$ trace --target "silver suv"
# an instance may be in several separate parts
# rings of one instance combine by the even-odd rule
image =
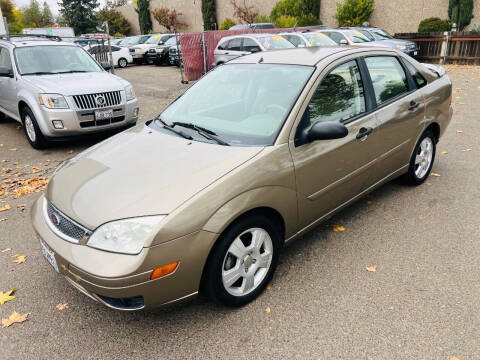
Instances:
[[[14,38],[10,41],[0,39],[0,112],[22,123],[27,139],[34,148],[41,149],[50,141],[67,139],[75,135],[88,134],[104,130],[132,126],[137,122],[139,111],[138,103],[131,84],[125,80],[107,72],[82,47],[69,43],[37,38]]]

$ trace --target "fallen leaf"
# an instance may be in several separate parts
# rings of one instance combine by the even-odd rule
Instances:
[[[271,290],[273,288],[269,285],[267,285],[266,289],[269,290]]]
[[[368,206],[369,205],[373,204],[373,201],[369,200],[367,202]]]
[[[12,151],[16,151],[18,149],[14,148],[11,148],[8,150]]]
[[[334,225],[333,228],[333,232],[341,232],[345,231],[345,228],[343,226],[339,225]]]
[[[15,288],[11,290],[5,293],[4,293],[0,291],[0,305],[4,305],[3,304],[16,298],[17,297],[12,294],[17,290]]]
[[[66,153],[68,154],[72,154],[73,152],[73,150],[70,150]]]
[[[6,248],[1,251],[3,253],[7,252],[11,250],[11,248]]]
[[[11,255],[11,258],[15,258],[21,255],[17,253],[13,254],[15,255]]]
[[[32,173],[36,173],[40,171],[40,168],[35,166],[31,168],[32,172]]]
[[[459,105],[465,105],[465,103],[461,102],[459,102]]]
[[[17,204],[17,208],[21,211],[24,212],[26,208],[26,204],[20,204],[18,206]]]
[[[431,176],[436,177],[440,177],[441,175],[437,173],[432,172],[430,175]]]
[[[418,216],[418,219],[422,220],[423,218],[423,216]]]
[[[4,207],[0,207],[0,212],[6,211],[11,209],[11,206],[8,204],[7,203]]]
[[[66,309],[67,307],[68,309],[68,303],[60,303],[56,305],[56,308],[61,311],[62,310]]]
[[[472,151],[472,148],[468,148],[461,151],[465,152],[469,152]]]
[[[20,264],[25,262],[26,261],[26,257],[28,256],[21,255],[19,256],[14,260],[12,261],[15,263]]]
[[[448,154],[448,151],[442,151],[441,154]]]
[[[366,266],[366,271],[371,272],[376,272],[377,270],[376,268],[378,267],[374,266]]]
[[[13,324],[16,323],[22,323],[27,320],[27,317],[32,313],[26,313],[22,315],[14,311],[10,316],[10,317],[6,319],[2,319],[2,326],[3,328],[8,327]]]
[[[0,147],[3,147],[4,145],[5,144],[0,144]]]
[[[7,218],[0,218],[0,222],[7,221]]]
[[[450,357],[449,360],[461,360],[457,357],[453,356],[454,357]]]
[[[463,131],[461,130],[457,130],[456,133],[463,133]]]
[[[265,311],[268,315],[271,311],[270,307],[267,307],[265,310]]]

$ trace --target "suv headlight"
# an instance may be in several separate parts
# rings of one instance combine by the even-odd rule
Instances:
[[[126,101],[129,101],[135,99],[135,93],[133,87],[130,85],[125,88],[126,97]]]
[[[63,96],[59,94],[39,94],[39,103],[50,109],[67,109],[69,108],[68,104]]]
[[[151,234],[154,228],[166,215],[161,215],[157,216],[147,216],[113,221],[100,226],[93,233],[88,240],[86,245],[98,249],[119,253],[130,254],[134,255],[140,253],[147,239]]]
[[[406,46],[404,45],[396,45],[396,49],[402,51],[406,50]]]

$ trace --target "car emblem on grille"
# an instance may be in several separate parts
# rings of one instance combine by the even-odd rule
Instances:
[[[55,226],[58,226],[60,223],[60,218],[57,214],[53,213],[50,215],[50,219]]]
[[[102,106],[104,106],[106,102],[106,100],[104,96],[102,95],[98,95],[100,96],[95,97],[95,102],[96,100],[97,105]]]

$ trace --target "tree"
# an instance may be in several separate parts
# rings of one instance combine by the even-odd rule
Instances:
[[[74,29],[75,34],[80,34],[92,32],[96,32],[96,27],[97,23],[95,15],[95,10],[99,5],[98,0],[60,0],[59,4],[60,8],[60,13],[67,24]]]
[[[152,22],[149,8],[150,4],[150,0],[139,0],[135,3],[137,3],[137,7],[135,10],[138,14],[138,18],[139,22],[140,30],[142,34],[147,34],[152,32]]]
[[[368,21],[374,9],[374,0],[345,0],[343,4],[337,2],[337,12],[335,16],[337,20],[340,27],[345,26],[361,26],[363,23]]]
[[[314,16],[314,17],[318,19],[319,18],[321,2],[320,0],[300,0],[300,6],[302,13],[304,16],[308,16],[310,14]]]
[[[220,26],[220,30],[227,30],[231,28],[233,26],[237,24],[230,18],[226,18],[221,24]]]
[[[121,13],[113,9],[112,9],[106,7],[99,11],[97,16],[98,18],[98,22],[101,23],[108,21],[109,27],[109,31],[110,35],[121,34],[122,36],[126,36],[130,33],[131,27],[129,23]]]
[[[239,4],[235,1],[237,0],[232,0],[232,4],[234,9],[234,17],[238,18],[239,20],[248,24],[251,24],[255,22],[255,19],[258,14],[258,12],[255,8],[254,6],[247,6],[246,4],[246,0],[243,0],[243,4]]]
[[[318,20],[319,8],[317,12],[317,8],[310,3],[310,0],[283,0],[278,2],[274,7],[271,12],[270,17],[273,22],[276,22],[279,17],[285,17],[290,18],[292,17],[296,19],[295,23],[299,26],[318,25],[321,23],[319,19]],[[285,25],[285,18],[281,22]],[[287,22],[291,23],[291,19]],[[317,0],[318,4],[320,2]]]
[[[22,23],[27,27],[40,27],[42,23],[42,15],[39,4],[36,0],[31,0],[31,2],[29,6],[25,8],[24,9],[22,13]]]
[[[189,26],[178,18],[184,14],[178,12],[174,9],[170,10],[167,8],[158,8],[152,11],[152,15],[157,22],[162,26],[166,28],[170,32],[176,32],[180,28]]]
[[[54,19],[52,13],[48,4],[46,1],[44,1],[41,16],[41,21],[40,26],[43,27],[50,25],[51,25],[54,23]]]
[[[202,12],[204,27],[205,30],[216,30],[217,25],[216,12],[216,7],[215,0],[202,0]]]
[[[474,0],[449,0],[448,15],[452,23],[457,23],[458,30],[462,30],[470,24],[473,17]],[[458,16],[458,13],[460,13],[460,21],[457,20]]]
[[[15,6],[11,0],[0,0],[0,6],[1,12],[4,17],[6,17],[7,21],[9,24],[15,21],[14,16],[14,14]]]
[[[440,32],[449,31],[451,28],[451,24],[449,20],[443,20],[439,18],[433,17],[432,18],[428,18],[421,21],[419,25],[418,31],[419,33]]]

